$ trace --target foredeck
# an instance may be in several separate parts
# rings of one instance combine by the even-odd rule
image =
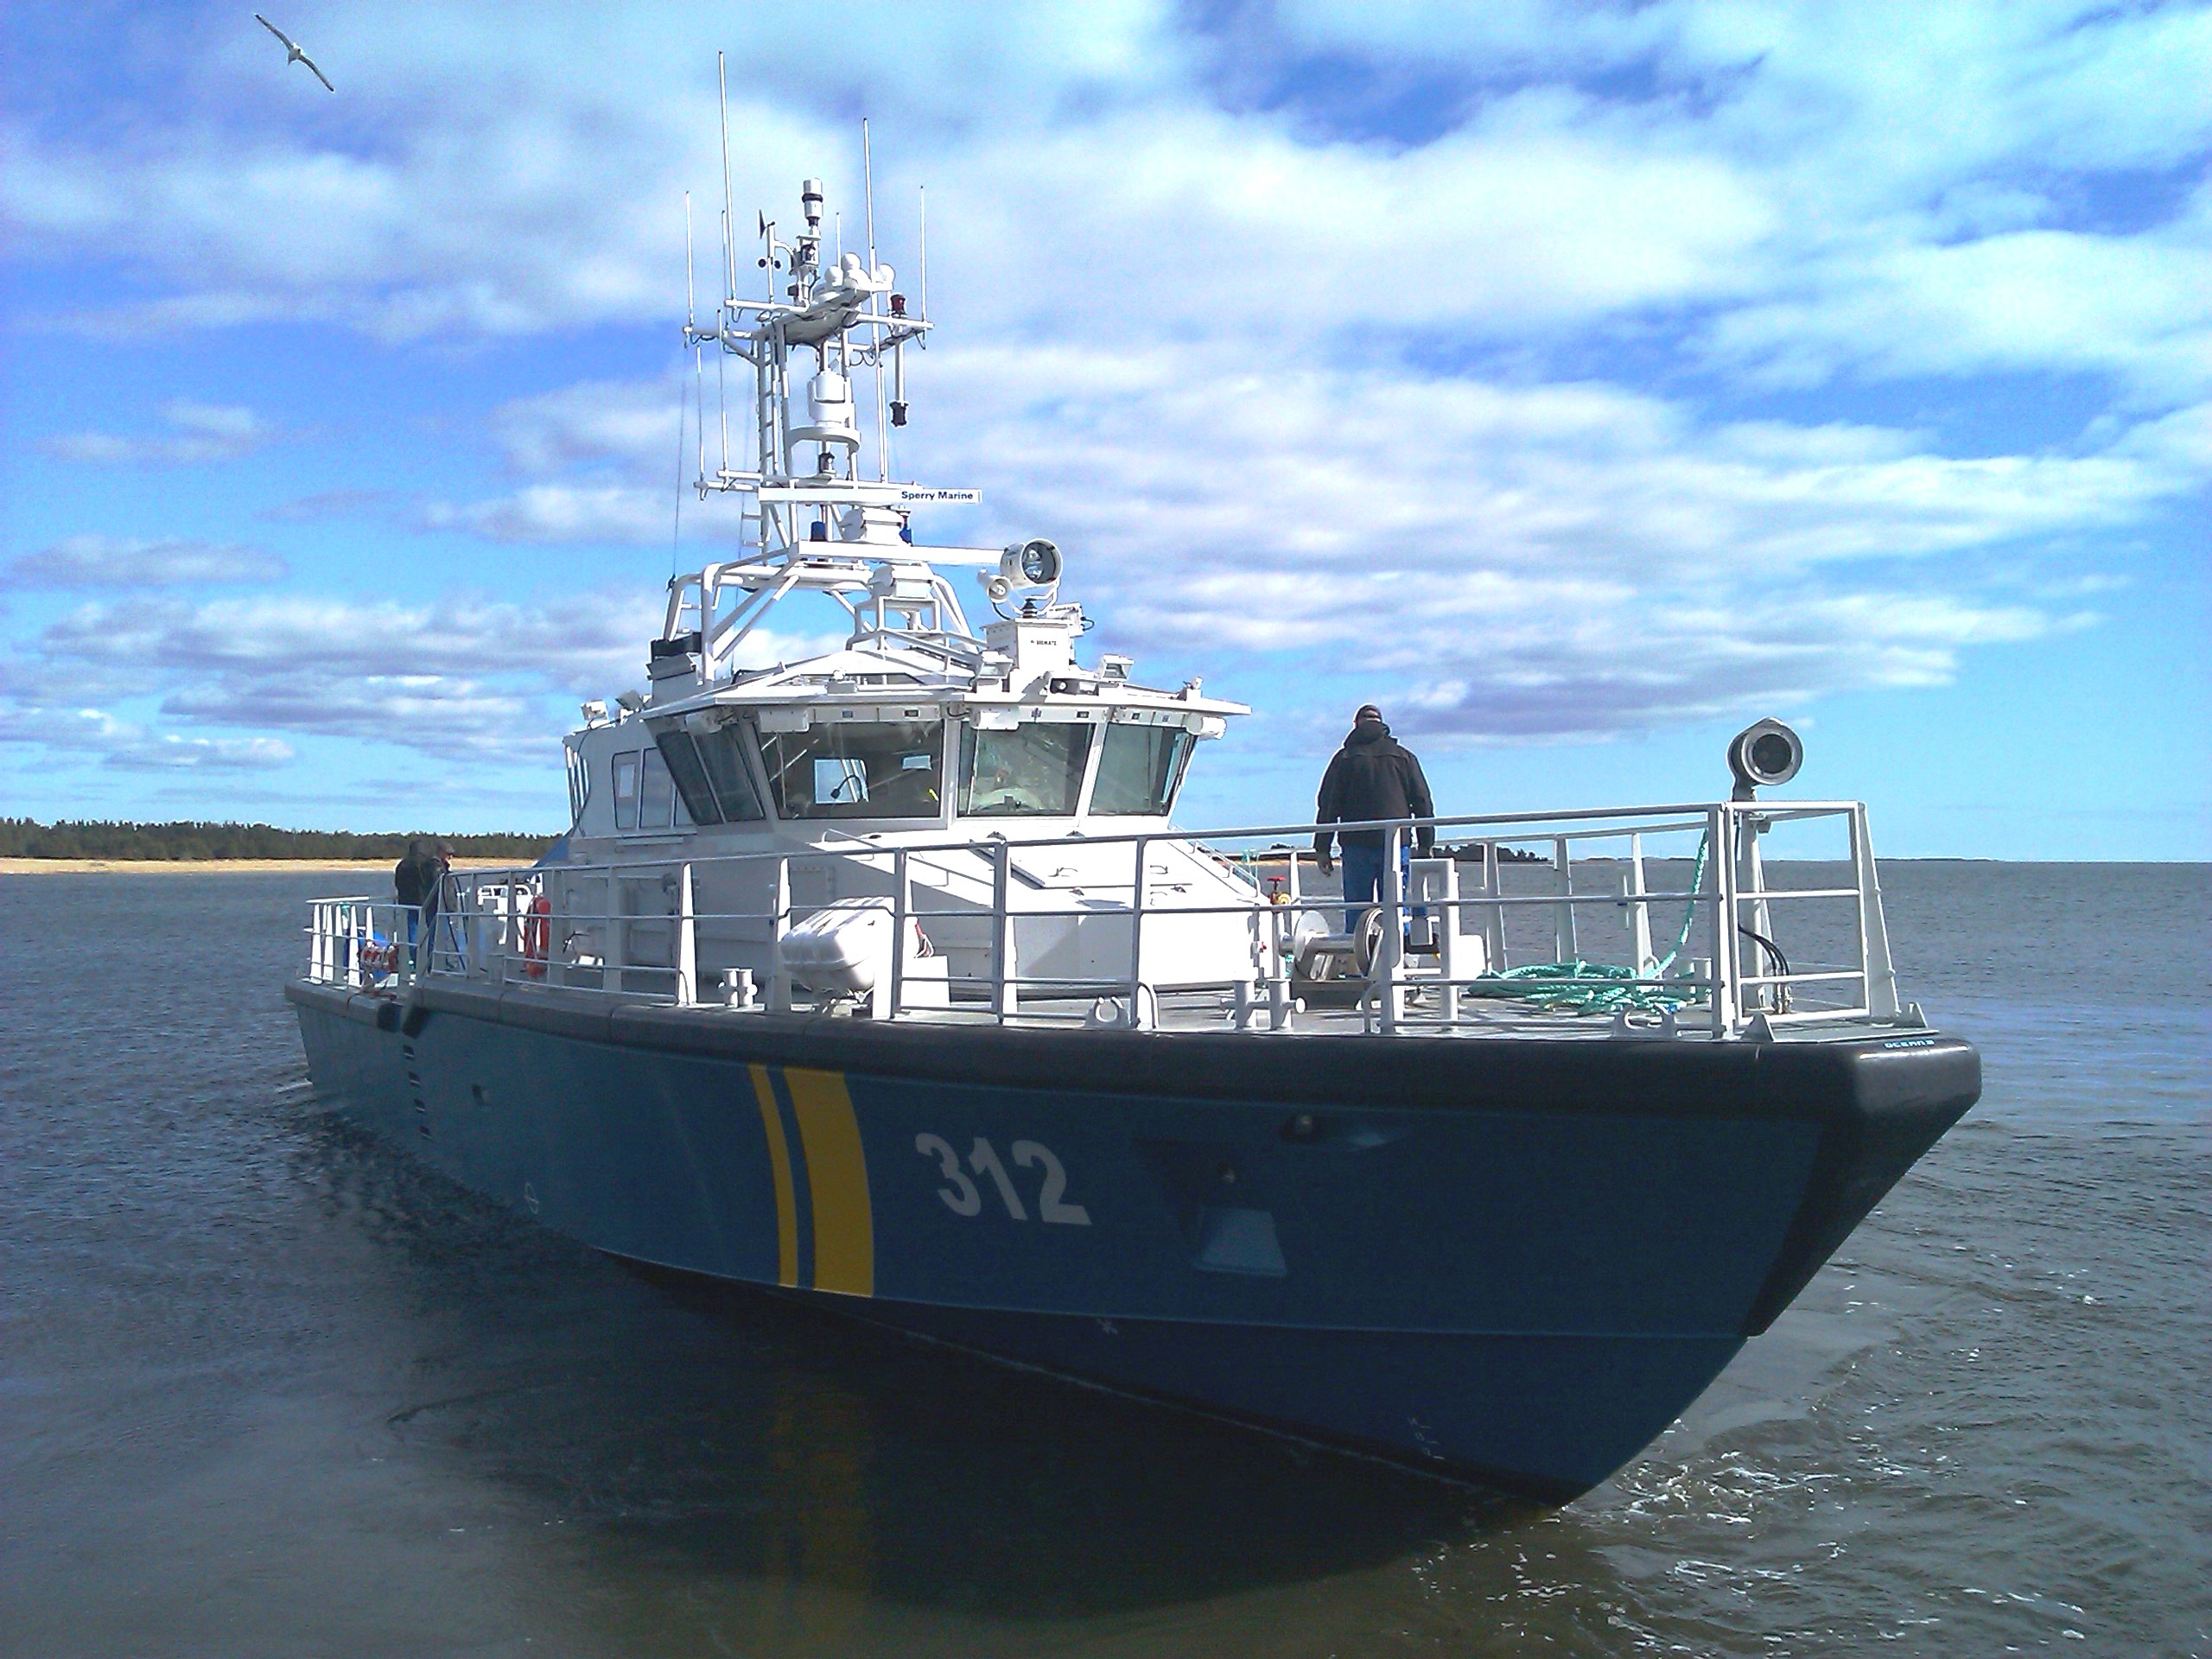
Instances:
[[[1372,825],[1389,840],[1379,902],[1349,919],[1336,885],[1318,878],[1308,824],[1077,837],[1062,842],[886,838],[690,858],[674,856],[453,874],[435,920],[371,896],[314,901],[308,981],[373,995],[404,995],[418,983],[463,985],[535,1003],[664,1005],[718,1019],[854,1018],[935,1025],[1433,1037],[1714,1040],[1863,1038],[1870,1027],[1923,1023],[1897,995],[1863,804],[1725,802],[1549,814],[1496,815]],[[880,919],[881,950],[840,977],[801,961],[798,938],[824,920]],[[1170,846],[1201,856],[1226,876],[1211,894],[1168,875]],[[1088,874],[1063,886],[1033,874],[1054,849],[1080,849]],[[1443,852],[1400,859],[1426,829]]]

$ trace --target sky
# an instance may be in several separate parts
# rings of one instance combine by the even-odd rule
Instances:
[[[582,701],[639,684],[669,579],[732,546],[735,505],[687,497],[684,192],[692,192],[703,293],[720,263],[715,52],[728,52],[734,205],[795,224],[800,178],[822,176],[849,246],[861,241],[861,120],[871,124],[879,254],[914,292],[917,202],[926,188],[932,346],[912,358],[896,474],[982,496],[917,519],[923,541],[1058,540],[1100,650],[1255,709],[1203,752],[1179,817],[1195,825],[1300,820],[1352,708],[1376,700],[1455,814],[1702,800],[1724,792],[1728,735],[1767,715],[1798,727],[1808,757],[1791,794],[1870,802],[1878,849],[1897,856],[2212,858],[2212,6],[2172,4],[1483,4],[423,6],[274,0],[335,92],[294,64],[248,7],[10,5],[1,21],[0,814],[555,831],[566,816],[558,742]],[[760,647],[772,657],[822,637],[802,614]]]

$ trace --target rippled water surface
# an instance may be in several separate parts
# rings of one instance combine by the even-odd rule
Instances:
[[[314,1109],[281,982],[293,970],[302,899],[358,886],[360,877],[156,874],[0,879],[0,1655],[1312,1654],[2212,1652],[2212,868],[1920,864],[1885,870],[1900,973],[1935,1019],[1983,1046],[1985,1100],[1893,1192],[1791,1309],[1634,1468],[1564,1512],[1484,1503],[1417,1481],[732,1297],[649,1282],[459,1192]]]

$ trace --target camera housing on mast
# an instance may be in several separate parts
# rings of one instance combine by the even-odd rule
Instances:
[[[1044,538],[1034,538],[1006,546],[996,571],[982,573],[981,580],[993,601],[1001,601],[1018,591],[1056,588],[1063,573],[1063,558],[1055,543]]]
[[[1736,784],[1731,798],[1740,801],[1754,799],[1757,788],[1778,786],[1789,781],[1798,772],[1804,758],[1803,743],[1792,728],[1777,720],[1769,718],[1759,721],[1736,735],[1728,746],[1727,760]]]

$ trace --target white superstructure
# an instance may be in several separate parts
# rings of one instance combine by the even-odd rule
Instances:
[[[741,299],[726,249],[726,291],[711,320],[686,321],[685,342],[751,369],[753,420],[739,423],[742,466],[727,454],[710,472],[702,442],[698,492],[740,495],[747,548],[673,580],[644,691],[585,707],[586,724],[568,739],[573,863],[943,843],[963,837],[1017,845],[1015,887],[1057,910],[1073,894],[1123,910],[1120,954],[1127,958],[1128,850],[1087,849],[1086,837],[1164,829],[1196,747],[1248,709],[1186,684],[1173,691],[1141,686],[1126,658],[1077,658],[1084,613],[1061,595],[1062,554],[1042,537],[994,550],[916,544],[910,514],[924,504],[974,502],[977,493],[892,480],[884,458],[888,430],[906,422],[904,353],[929,332],[873,251],[836,256],[825,248],[822,185],[810,179],[800,188],[805,229],[787,241],[764,214],[758,219],[768,296]],[[850,619],[842,648],[798,662],[741,668],[741,646],[779,604],[803,594],[827,597]],[[1195,905],[1256,904],[1253,883],[1191,849],[1161,845],[1153,902],[1185,893]],[[1086,947],[1080,918],[1026,927],[1024,942],[1037,972],[1119,982],[1127,968]],[[1244,928],[1160,935],[1197,983],[1255,973]],[[944,855],[917,861],[923,905],[993,900],[988,863]],[[988,950],[988,927],[937,926],[931,949],[959,960]],[[712,967],[770,969],[733,939]],[[772,895],[712,894],[715,909]],[[871,395],[873,420],[860,417],[855,389]],[[978,635],[969,607],[988,613]]]

